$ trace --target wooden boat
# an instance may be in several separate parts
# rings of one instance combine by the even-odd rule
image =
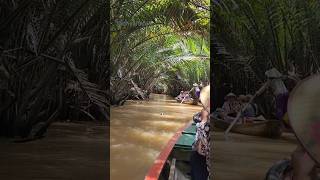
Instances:
[[[277,138],[281,136],[282,132],[280,124],[280,121],[276,120],[255,120],[251,123],[239,124],[235,124],[231,130],[231,132],[248,135],[256,136],[260,136],[272,138]],[[210,117],[213,119],[214,129],[215,130],[225,130],[229,127],[230,123],[223,120],[217,117]]]
[[[183,102],[181,103],[186,104],[190,104],[191,106],[194,102],[193,101],[193,99],[187,99],[182,102],[182,101],[181,99],[177,99],[178,104],[179,103]]]
[[[193,99],[192,98],[190,99],[184,100],[182,103],[185,104],[194,105],[198,105],[199,103]],[[176,99],[178,103],[181,103],[181,101],[183,100],[177,99]]]
[[[149,170],[144,180],[187,180],[191,179],[190,174],[191,169],[189,160],[192,150],[192,144],[194,140],[195,136],[196,126],[195,128],[195,123],[188,123],[187,125],[177,131],[173,137],[171,138],[166,146],[155,161],[151,168]]]

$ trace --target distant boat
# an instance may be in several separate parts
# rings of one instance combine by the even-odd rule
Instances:
[[[187,125],[177,131],[173,137],[171,138],[166,146],[162,151],[150,169],[145,178],[145,180],[187,180],[191,179],[190,173],[191,171],[190,162],[190,158],[192,150],[192,145],[195,139],[196,127],[195,123],[188,123]]]
[[[278,120],[255,120],[251,123],[239,124],[235,124],[231,130],[231,132],[247,135],[255,136],[259,136],[273,138],[277,138],[281,136],[282,132],[280,125],[280,121]],[[217,130],[225,130],[229,127],[230,123],[223,120],[217,117],[213,116],[212,116],[214,127]]]
[[[181,102],[184,104],[195,105],[199,105],[198,101],[193,99],[194,98],[190,98],[183,100],[183,103],[182,100],[183,99],[175,98],[178,103],[182,103]]]

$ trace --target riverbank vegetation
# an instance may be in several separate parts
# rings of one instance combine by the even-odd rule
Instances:
[[[223,92],[231,90],[237,93],[254,93],[266,79],[264,73],[268,69],[274,67],[279,70],[282,74],[291,76],[300,79],[309,75],[319,72],[320,44],[318,40],[320,37],[319,32],[320,16],[319,9],[320,5],[319,1],[277,0],[258,1],[252,0],[227,0],[225,1],[215,1],[213,5],[213,21],[211,29],[213,33],[211,50],[215,58],[213,70],[214,74],[211,78],[215,82],[214,91],[214,96],[217,102],[223,102]]]
[[[209,62],[209,57],[210,53],[209,46],[209,0],[195,1],[162,0],[152,1],[129,1],[113,1],[111,11],[111,81],[110,85],[111,97],[111,104],[116,105],[121,105],[132,96],[130,94],[139,94],[143,100],[143,92],[149,92],[166,93],[174,96],[181,90],[189,90],[194,82],[204,81],[208,82]]]
[[[162,83],[168,87],[170,93],[174,94],[177,88],[190,88],[193,82],[201,80],[208,81],[208,67],[206,62],[209,58],[209,0],[198,1],[194,0],[184,1],[172,0],[137,0],[103,1],[81,0],[59,1],[51,0],[39,1],[17,0],[13,1],[5,0],[0,3],[0,103],[0,136],[19,136],[32,138],[42,135],[53,121],[60,120],[77,120],[100,121],[109,122],[109,105],[120,105],[132,96],[132,92],[137,93],[137,88],[143,97],[146,91],[150,92]],[[176,87],[167,86],[173,83],[182,84]],[[199,69],[186,70],[190,67]]]

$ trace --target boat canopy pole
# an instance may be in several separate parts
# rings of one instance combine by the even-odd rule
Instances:
[[[229,126],[225,132],[224,135],[227,140],[228,138],[228,134],[232,128],[239,119],[243,112],[254,99],[256,97],[262,93],[266,89],[269,84],[270,81],[268,80],[267,82],[263,84],[263,86],[254,94],[255,95],[251,97],[249,102],[241,109],[242,110],[238,112],[236,117],[233,121]]]

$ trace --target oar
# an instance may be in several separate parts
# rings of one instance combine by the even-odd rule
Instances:
[[[186,97],[185,95],[183,99],[182,98],[181,104],[182,104]]]
[[[242,108],[240,112],[238,112],[236,117],[233,121],[229,126],[225,132],[224,135],[227,140],[228,138],[228,134],[232,128],[239,119],[242,114],[242,113],[248,106],[253,100],[254,98],[263,92],[268,85],[269,84],[268,82],[270,81],[268,81],[253,95],[255,96],[252,96],[247,104]]]
[[[195,87],[191,88],[190,92],[189,90],[187,94],[191,95],[190,94],[190,93],[193,89]],[[186,97],[186,95],[181,102],[181,104],[182,104]]]

